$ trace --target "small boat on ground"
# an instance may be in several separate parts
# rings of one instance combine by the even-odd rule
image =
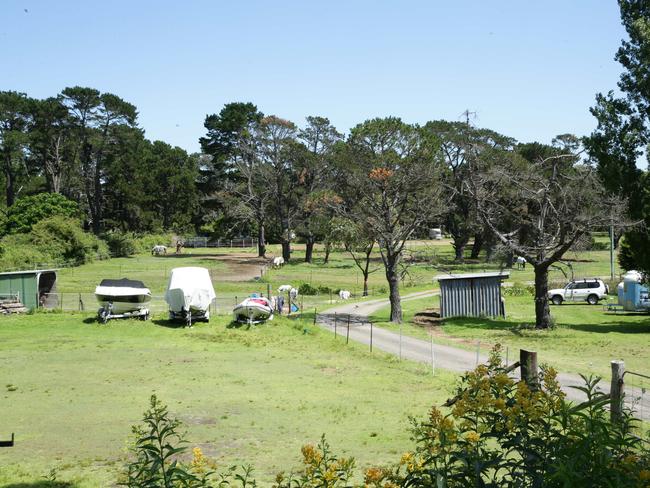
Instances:
[[[273,319],[273,307],[271,301],[265,297],[248,297],[234,307],[233,312],[235,319],[240,322],[251,323],[257,323]]]
[[[169,306],[170,320],[184,320],[189,327],[195,320],[209,321],[209,308],[216,296],[208,270],[200,267],[180,267],[171,270],[169,281],[165,295],[165,299]]]
[[[104,323],[113,318],[122,318],[137,317],[147,320],[149,317],[149,311],[148,304],[151,299],[151,292],[141,281],[123,278],[121,279],[106,279],[102,280],[95,290],[96,297],[101,307],[98,312],[98,319]]]

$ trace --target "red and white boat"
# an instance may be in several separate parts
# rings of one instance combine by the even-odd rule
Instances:
[[[235,319],[240,322],[251,323],[257,323],[273,319],[273,307],[271,301],[265,297],[250,297],[245,299],[240,303],[234,307],[233,312]]]

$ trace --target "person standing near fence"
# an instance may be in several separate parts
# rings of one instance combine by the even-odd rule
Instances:
[[[284,301],[284,297],[281,295],[279,295],[276,300],[277,306],[277,310],[279,315],[282,315],[283,311]]]

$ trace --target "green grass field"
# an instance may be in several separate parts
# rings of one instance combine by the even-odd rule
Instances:
[[[165,321],[112,321],[106,326],[98,326],[92,317],[84,314],[41,313],[0,319],[0,361],[3,378],[0,387],[0,438],[16,432],[16,446],[0,452],[0,486],[33,486],[54,467],[60,480],[70,480],[78,487],[111,486],[125,461],[130,429],[147,407],[149,396],[155,392],[186,425],[191,446],[199,446],[222,466],[243,462],[254,464],[258,478],[268,482],[277,471],[294,469],[300,461],[300,445],[317,441],[323,432],[337,452],[357,457],[359,466],[395,462],[409,446],[408,415],[422,416],[430,405],[442,402],[451,392],[454,376],[440,372],[433,377],[425,366],[396,360],[351,344],[347,347],[305,321],[283,318],[253,329],[228,329],[224,318],[189,329],[171,328]]]

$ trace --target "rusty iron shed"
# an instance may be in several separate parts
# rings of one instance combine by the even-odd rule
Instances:
[[[465,316],[466,317],[492,317],[505,316],[505,310],[501,294],[501,283],[510,276],[508,272],[483,272],[485,273],[453,274],[436,277],[440,285],[440,313],[442,318]]]

